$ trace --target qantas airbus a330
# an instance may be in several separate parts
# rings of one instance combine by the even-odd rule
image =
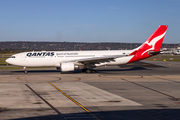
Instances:
[[[167,30],[168,25],[160,25],[154,33],[140,46],[139,47],[132,50],[108,50],[88,51],[40,51],[24,52],[12,55],[11,57],[6,60],[7,63],[18,66],[21,66],[25,68],[28,67],[56,67],[60,68],[62,72],[69,71],[73,71],[76,69],[83,69],[81,70],[87,73],[95,72],[95,70],[93,70],[94,67],[110,65],[116,65],[129,63],[144,59],[155,55],[160,53],[160,49]]]

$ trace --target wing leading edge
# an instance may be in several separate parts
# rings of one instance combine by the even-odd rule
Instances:
[[[75,60],[73,61],[68,61],[71,62],[76,62],[84,64],[97,64],[101,62],[101,63],[106,62],[115,61],[116,58],[124,57],[128,55],[109,55],[111,56],[98,57],[88,58]]]

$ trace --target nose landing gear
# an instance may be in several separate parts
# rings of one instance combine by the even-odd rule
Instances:
[[[27,71],[26,67],[23,67],[25,75],[26,73],[27,75]]]

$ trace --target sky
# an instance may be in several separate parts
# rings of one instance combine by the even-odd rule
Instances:
[[[180,0],[0,0],[0,41],[34,41],[71,42],[88,42],[92,43],[97,42],[112,42],[135,43],[142,43],[157,29],[159,25],[169,25],[164,41],[164,43],[180,43]]]

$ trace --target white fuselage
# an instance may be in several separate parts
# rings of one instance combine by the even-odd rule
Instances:
[[[81,59],[91,58],[98,57],[104,57],[114,55],[127,55],[133,51],[134,50],[99,50],[95,51],[40,51],[26,52],[20,53],[13,55],[13,57],[7,59],[6,62],[17,66],[30,67],[40,67],[47,66],[52,67],[50,66],[59,67],[61,63],[64,63]],[[128,62],[133,56],[133,55],[131,56],[126,56],[118,58],[117,57],[114,61],[99,63],[100,64],[95,64],[95,66],[109,65],[113,65],[124,64]]]

